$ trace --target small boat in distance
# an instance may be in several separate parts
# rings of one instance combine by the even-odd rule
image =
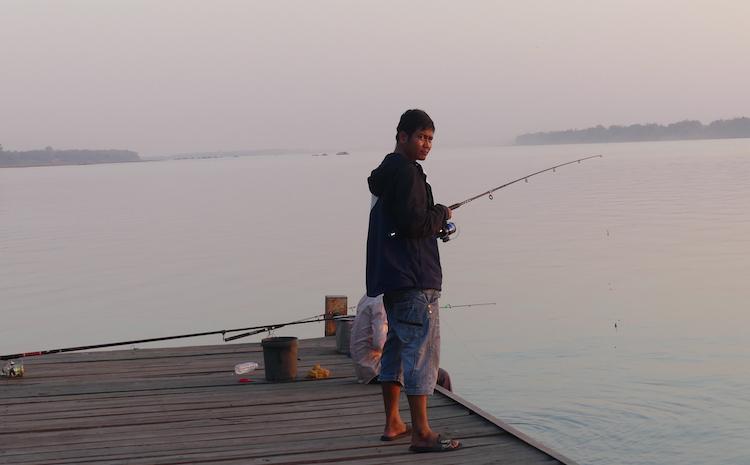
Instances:
[[[345,151],[339,151],[341,152],[337,152],[336,155],[349,155],[349,153]]]

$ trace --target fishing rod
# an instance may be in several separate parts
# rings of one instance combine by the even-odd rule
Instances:
[[[226,333],[253,330],[257,330],[247,335],[274,330],[285,326],[329,320],[334,318],[325,318],[318,315],[301,320],[296,320],[291,322],[250,327],[233,329],[227,329],[178,335],[135,340],[107,343],[83,346],[56,349],[21,353],[4,355],[0,355],[0,360],[9,360],[27,357],[96,349],[161,341],[221,334],[225,342],[235,339],[237,337],[225,337]]]
[[[224,342],[227,342],[253,335],[265,332],[270,332],[274,330],[285,326],[316,322],[338,319],[336,317],[326,318],[324,313],[315,316],[287,323],[268,325],[264,327],[252,328],[247,328],[253,330],[244,333],[228,337],[224,336],[223,337]]]
[[[355,315],[336,315],[331,318],[322,318],[325,314],[289,323],[275,325],[271,325],[240,334],[227,337],[224,337],[224,341],[227,342],[264,332],[269,331],[292,324],[297,324],[331,320],[335,321],[338,320],[352,317]],[[456,308],[480,306],[495,305],[497,304],[493,302],[491,303],[479,303],[456,305],[451,305],[449,304],[439,307],[449,309]],[[347,308],[356,308],[356,306]]]
[[[468,203],[485,196],[488,196],[491,201],[493,198],[492,194],[498,190],[509,186],[515,183],[522,181],[528,182],[528,178],[550,171],[555,172],[556,169],[570,164],[579,163],[586,160],[603,157],[603,155],[596,155],[592,156],[586,157],[560,164],[526,175],[514,180],[469,198],[463,201],[454,204],[448,207],[450,210],[454,210]],[[457,229],[454,223],[447,221],[442,230],[439,232],[438,237],[445,242],[450,241],[450,235],[456,232]]]
[[[269,331],[292,324],[297,324],[331,320],[337,320],[353,316],[355,315],[336,315],[331,318],[321,318],[326,315],[322,314],[300,320],[294,322],[276,325],[270,325],[240,334],[227,337],[224,337],[224,341],[227,342],[264,332]],[[496,305],[495,301],[490,303],[478,303],[455,305],[447,304],[440,307],[447,309],[469,307],[479,306]],[[355,309],[357,306],[351,306],[347,309]]]
[[[333,321],[341,319],[342,315],[331,317],[325,317],[325,314],[321,314],[289,322],[233,329],[227,329],[170,336],[116,342],[46,350],[20,353],[4,355],[0,355],[0,360],[11,360],[28,357],[97,349],[164,341],[185,338],[198,337],[221,334],[224,342],[227,342],[253,335],[265,332],[269,332],[287,326],[327,321]],[[493,305],[496,303],[477,303],[479,304],[448,305],[442,308],[450,308],[467,307],[487,305]],[[225,334],[239,332],[244,331],[244,333],[230,336]]]

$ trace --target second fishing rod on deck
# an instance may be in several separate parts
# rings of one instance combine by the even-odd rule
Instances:
[[[266,332],[270,332],[283,327],[288,326],[335,320],[341,319],[342,315],[330,317],[323,314],[317,315],[289,322],[279,323],[232,329],[226,329],[143,339],[89,345],[19,353],[0,355],[0,361],[13,360],[22,358],[97,349],[164,341],[213,335],[221,335],[224,342],[227,342],[246,337]],[[478,303],[454,305],[448,304],[440,308],[463,308],[492,305],[496,305],[495,301],[488,303]],[[228,335],[228,333],[240,333],[235,335]]]
[[[451,210],[455,210],[462,206],[482,197],[487,196],[491,201],[493,198],[492,194],[497,191],[518,182],[523,181],[528,182],[528,178],[550,171],[554,172],[557,168],[576,163],[580,163],[586,160],[604,157],[601,155],[593,155],[563,163],[526,175],[501,185],[457,203],[453,204],[448,207]],[[444,242],[448,242],[451,238],[449,237],[458,230],[454,222],[447,221],[437,236]]]

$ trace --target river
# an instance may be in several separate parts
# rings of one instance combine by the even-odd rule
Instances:
[[[567,166],[513,185],[455,211],[458,236],[441,247],[444,272],[443,305],[496,302],[489,306],[442,309],[442,366],[451,373],[457,393],[582,464],[750,464],[750,340],[747,329],[750,324],[750,139],[552,146],[451,148],[436,144],[424,166],[438,202],[450,204],[537,170],[584,156],[602,154],[603,158]],[[364,250],[369,202],[365,179],[389,148],[312,158],[309,154],[101,165],[0,169],[0,353],[39,350],[290,321],[322,313],[325,294],[345,294],[353,306],[364,292]],[[276,335],[321,336],[318,324],[280,329]],[[174,341],[176,345],[220,342],[219,337]]]

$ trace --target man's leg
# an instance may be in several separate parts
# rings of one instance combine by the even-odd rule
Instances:
[[[428,452],[449,451],[459,449],[461,445],[460,441],[442,438],[430,428],[427,415],[427,395],[409,395],[408,398],[413,426],[412,433],[412,437],[410,450],[417,452]]]
[[[389,323],[389,327],[382,353],[379,380],[380,378],[386,420],[383,434],[381,438],[391,438],[402,434],[408,430],[400,415],[399,408],[401,388],[401,359],[400,355],[401,345],[400,341],[396,333],[392,329],[391,322],[394,316],[389,313],[389,300],[384,297],[384,302],[387,316]]]
[[[381,384],[384,404],[386,417],[386,422],[383,436],[388,437],[392,437],[404,433],[407,429],[407,427],[401,418],[399,408],[401,388],[400,384],[395,382],[382,382]]]
[[[410,408],[412,423],[412,439],[411,444],[414,446],[430,446],[436,443],[438,435],[431,430],[428,419],[427,410],[427,395],[407,395]]]
[[[418,452],[456,450],[461,446],[460,442],[443,438],[431,429],[428,419],[428,395],[432,393],[437,380],[439,368],[439,354],[440,348],[438,291],[426,290],[417,293],[406,311],[400,314],[401,323],[406,323],[397,327],[404,335],[402,357],[405,375],[405,389],[409,403],[413,427],[412,431],[411,450]]]

